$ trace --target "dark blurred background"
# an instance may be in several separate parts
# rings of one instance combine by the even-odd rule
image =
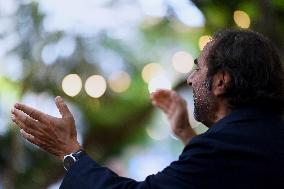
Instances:
[[[192,68],[194,58],[198,57],[200,51],[215,31],[225,28],[238,28],[251,29],[261,32],[270,38],[278,49],[283,61],[284,45],[284,0],[278,0],[113,0],[0,0],[0,189],[57,189],[64,174],[62,163],[41,150],[25,141],[20,135],[17,128],[11,123],[10,110],[13,104],[18,101],[26,103],[52,115],[59,116],[53,98],[59,95],[65,99],[76,119],[79,141],[93,158],[112,169],[120,175],[142,180],[149,174],[156,173],[177,158],[183,147],[171,133],[166,117],[158,110],[151,105],[148,94],[158,88],[169,88],[177,90],[187,99],[190,112],[190,121],[196,132],[201,133],[207,130],[204,126],[194,121],[191,113],[193,108],[191,90],[186,84],[186,77]]]

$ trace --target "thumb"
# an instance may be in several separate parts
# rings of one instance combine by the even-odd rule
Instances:
[[[62,118],[71,117],[73,117],[69,109],[63,100],[60,96],[58,96],[55,98],[55,102],[57,107],[59,111],[62,116]]]

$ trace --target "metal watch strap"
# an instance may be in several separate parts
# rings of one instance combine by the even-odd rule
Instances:
[[[82,149],[78,150],[77,152],[73,153],[70,154],[76,159],[77,162],[85,153],[86,152]]]
[[[70,169],[72,165],[80,159],[85,153],[85,151],[81,149],[75,152],[64,156],[64,158],[63,162],[64,168],[66,171]]]

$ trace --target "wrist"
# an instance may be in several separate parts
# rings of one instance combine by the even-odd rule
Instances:
[[[182,141],[184,145],[187,145],[192,138],[197,135],[193,129],[189,126],[189,128],[184,130],[179,136],[180,140]]]
[[[192,128],[190,124],[183,124],[187,126],[185,126],[182,128],[180,128],[174,132],[177,137],[182,141],[185,146],[193,137],[197,135],[193,129]]]
[[[64,160],[64,156],[66,156],[66,155],[74,153],[80,150],[81,149],[83,149],[78,142],[76,142],[72,144],[65,148],[66,149],[62,151],[64,152],[59,156],[59,158],[62,162]]]
[[[84,150],[81,149],[75,152],[64,156],[63,165],[65,170],[68,171],[73,165],[74,164],[78,161],[86,154]]]

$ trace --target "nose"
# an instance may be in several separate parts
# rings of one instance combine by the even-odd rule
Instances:
[[[191,71],[187,78],[187,84],[190,86],[192,86],[192,80],[194,72],[195,71]]]

